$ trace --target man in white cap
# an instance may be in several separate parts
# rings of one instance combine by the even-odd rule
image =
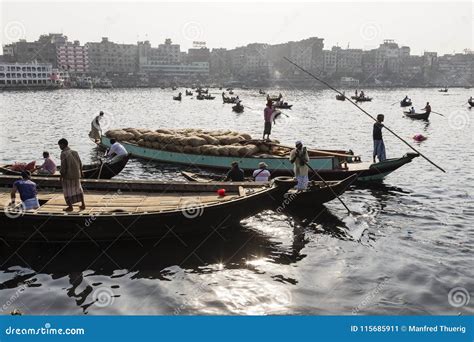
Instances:
[[[269,170],[267,170],[267,164],[263,162],[261,162],[258,164],[259,168],[253,172],[253,177],[256,182],[268,182],[270,178],[271,174]]]
[[[309,180],[308,177],[308,168],[307,164],[309,161],[309,156],[306,147],[303,147],[302,141],[296,141],[295,146],[297,147],[291,151],[289,159],[292,164],[294,164],[294,170],[295,176],[297,180],[297,184],[295,188],[298,190],[303,190],[307,188]]]

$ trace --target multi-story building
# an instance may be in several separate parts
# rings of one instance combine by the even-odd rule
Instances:
[[[85,44],[85,48],[88,59],[88,67],[89,73],[97,75],[109,73],[133,73],[137,71],[138,67],[138,46],[131,44],[119,44],[109,41],[107,37],[103,37],[101,42],[89,42]]]
[[[64,44],[57,46],[57,60],[58,68],[62,70],[67,70],[72,73],[88,73],[88,60],[87,49],[83,46],[80,45],[79,41],[74,41],[74,43],[68,42]]]
[[[19,89],[58,88],[62,86],[63,80],[59,77],[59,73],[54,69],[51,64],[41,63],[0,63],[0,89]]]

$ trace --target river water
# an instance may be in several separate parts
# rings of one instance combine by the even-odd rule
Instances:
[[[348,215],[338,201],[329,202],[324,211],[286,214],[267,211],[243,221],[240,226],[207,236],[184,241],[172,236],[155,243],[120,242],[102,245],[2,245],[0,252],[0,311],[5,314],[17,308],[25,314],[240,314],[448,314],[474,314],[474,290],[473,165],[473,110],[468,109],[467,101],[473,89],[452,88],[446,95],[434,89],[382,89],[365,91],[375,100],[360,105],[372,114],[385,113],[385,124],[448,171],[444,174],[419,157],[378,184],[353,187],[343,195],[344,202],[357,214]],[[247,132],[259,139],[263,128],[264,97],[256,90],[235,90],[247,107],[242,115],[233,113],[230,105],[222,105],[217,88],[213,90],[217,96],[215,101],[200,101],[183,96],[183,102],[172,101],[172,90],[149,89],[71,90],[0,93],[0,116],[3,126],[0,132],[0,162],[40,160],[42,150],[48,150],[55,159],[60,158],[56,140],[65,136],[86,163],[96,159],[99,152],[87,137],[90,121],[102,109],[106,114],[103,124],[106,128],[128,127],[229,129]],[[372,121],[350,104],[335,100],[335,94],[324,90],[273,89],[269,92],[276,96],[280,91],[294,107],[278,120],[271,137],[290,144],[299,139],[309,146],[323,148],[351,149],[365,160],[371,160],[372,140]],[[132,178],[183,180],[177,167],[132,159],[119,177]],[[398,103],[408,93],[418,110],[429,100],[433,109],[446,117],[432,114],[428,123],[404,118]],[[410,150],[385,130],[384,135],[388,157],[399,157]],[[420,132],[429,139],[415,144],[412,137]]]

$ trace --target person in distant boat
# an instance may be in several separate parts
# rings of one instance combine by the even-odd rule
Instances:
[[[270,140],[270,137],[272,126],[273,113],[275,110],[273,107],[272,101],[270,99],[267,103],[266,107],[264,110],[264,125],[263,140]],[[267,136],[267,138],[264,137]]]
[[[426,105],[423,109],[424,111],[425,109],[426,114],[429,114],[431,111],[431,107],[428,101]]]
[[[415,110],[413,106],[410,108],[410,113],[414,114],[415,112]]]
[[[374,143],[373,160],[374,164],[376,161],[376,157],[378,158],[379,162],[386,160],[386,155],[384,142],[382,136],[382,128],[384,127],[383,123],[384,119],[384,115],[382,114],[378,114],[377,117],[377,122],[374,123],[373,128],[373,139]]]
[[[84,193],[82,188],[80,179],[83,177],[82,167],[82,163],[78,153],[70,148],[66,139],[63,138],[58,141],[59,148],[61,149],[61,157],[60,180],[62,185],[65,201],[67,206],[64,211],[73,211],[73,204],[81,202],[80,210],[84,210],[86,207],[84,197]]]
[[[104,115],[104,111],[100,111],[99,115],[95,117],[91,123],[91,130],[89,134],[89,137],[95,141],[96,143],[100,141],[102,133],[102,128],[101,130],[100,122],[102,119]]]
[[[231,169],[228,172],[224,181],[230,181],[228,180],[235,182],[244,181],[244,171],[240,168],[238,163],[237,161],[233,161],[231,165]]]
[[[301,141],[296,141],[295,145],[295,149],[293,149],[290,153],[289,159],[292,164],[294,164],[294,171],[297,182],[297,185],[294,187],[298,190],[303,190],[307,188],[309,180],[308,177],[308,167],[307,163],[309,162],[309,156],[306,148]]]
[[[359,97],[362,98],[366,97],[365,96],[365,94],[363,90],[361,90],[360,95]]]
[[[267,170],[267,164],[263,162],[260,162],[258,166],[259,166],[259,168],[253,172],[253,177],[256,182],[268,182],[270,178],[271,174],[269,170]]]
[[[56,172],[57,168],[56,164],[50,156],[49,152],[45,151],[44,150],[43,155],[44,161],[42,165],[38,167],[37,172],[40,175],[52,175]]]
[[[469,98],[469,102],[473,102],[473,98],[472,96]]]
[[[358,91],[356,88],[355,93],[355,97],[358,97]]]
[[[109,160],[112,163],[123,158],[129,154],[123,145],[116,141],[116,139],[110,139],[111,148],[108,150],[106,156]]]
[[[403,100],[403,102],[410,102],[410,98],[409,100],[408,95],[406,95],[406,96]]]
[[[37,184],[30,180],[32,174],[28,171],[22,171],[21,175],[22,178],[14,182],[11,193],[11,201],[10,206],[15,207],[16,196],[16,192],[18,192],[20,196],[22,202],[20,208],[25,210],[36,209],[40,207],[39,202],[37,196]]]

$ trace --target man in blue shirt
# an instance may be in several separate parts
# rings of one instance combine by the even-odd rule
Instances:
[[[23,171],[21,175],[22,175],[22,179],[20,179],[14,182],[11,193],[11,206],[15,206],[16,192],[20,193],[20,198],[22,202],[22,207],[26,210],[31,209],[35,209],[39,208],[39,203],[37,197],[37,188],[36,183],[30,180],[31,175],[29,171]]]

